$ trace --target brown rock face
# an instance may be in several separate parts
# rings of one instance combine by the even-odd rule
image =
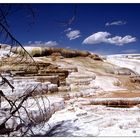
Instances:
[[[140,104],[140,100],[134,99],[136,98],[131,99],[127,98],[111,98],[113,99],[109,98],[111,99],[103,98],[99,98],[101,99],[95,98],[97,99],[92,99],[90,102],[91,104],[96,105],[103,105],[113,107],[122,107],[120,108],[126,107],[130,107]]]
[[[44,74],[48,76],[54,75],[59,77],[59,82],[58,86],[63,85],[67,84],[66,83],[66,81],[65,81],[69,73],[67,70],[64,70],[59,68],[57,69],[46,70],[45,69]]]
[[[91,54],[88,56],[94,60],[103,61],[98,55],[94,54]]]
[[[32,77],[33,77],[39,81],[44,82],[48,81],[54,84],[57,84],[58,86],[62,85],[66,85],[66,79],[69,73],[68,70],[65,70],[61,68],[59,68],[55,65],[53,65],[49,63],[47,63],[37,62],[37,64],[39,68],[38,72],[34,72],[35,66],[31,66],[30,71],[25,71],[24,69],[20,70],[21,69],[13,70],[12,69],[11,74],[17,77],[17,76]],[[22,68],[24,68],[26,64],[21,64],[22,66]]]
[[[41,76],[37,75],[39,76],[34,76],[35,79],[38,79],[36,80],[42,83],[47,82],[49,81],[50,83],[59,85],[59,77],[57,76]]]
[[[68,71],[70,73],[74,72],[78,72],[78,68],[76,67],[66,67],[61,69]]]
[[[140,85],[140,76],[131,76],[130,79],[131,82],[134,83],[139,83]]]

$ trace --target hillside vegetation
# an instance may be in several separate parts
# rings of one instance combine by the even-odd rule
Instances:
[[[93,54],[87,51],[74,50],[62,48],[48,47],[26,47],[25,45],[25,49],[32,55],[30,56],[37,57],[50,56],[64,58],[62,57],[66,58],[79,57],[89,57],[95,60],[100,60],[100,61],[103,59],[99,58],[101,57],[95,54]],[[18,52],[20,52],[21,55],[22,53],[22,51],[20,49],[19,47]],[[14,48],[13,51],[14,53]]]

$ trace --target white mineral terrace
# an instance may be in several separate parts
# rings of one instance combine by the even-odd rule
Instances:
[[[62,60],[64,62],[59,62],[59,65],[65,67],[77,67],[79,72],[74,72],[70,73],[66,80],[66,86],[58,87],[57,85],[50,82],[39,82],[34,78],[16,78],[9,78],[9,80],[15,89],[12,93],[11,89],[6,84],[0,87],[6,96],[13,98],[17,96],[23,95],[25,91],[29,88],[35,88],[38,84],[38,93],[42,94],[41,91],[44,90],[46,97],[43,94],[44,103],[41,98],[37,96],[39,103],[45,114],[48,119],[43,126],[43,128],[41,124],[34,126],[32,130],[36,136],[49,136],[54,137],[67,136],[82,136],[80,137],[89,136],[89,137],[96,136],[140,136],[140,105],[135,105],[129,108],[110,107],[102,104],[94,105],[93,102],[102,102],[117,101],[136,102],[140,102],[140,97],[128,98],[101,98],[97,96],[105,96],[105,95],[115,91],[123,91],[127,90],[126,87],[116,86],[115,87],[114,83],[120,82],[116,75],[103,74],[99,74],[94,71],[92,71],[92,67],[86,67],[82,62],[80,63],[72,59],[66,59],[66,61]],[[136,60],[130,58],[126,58],[115,56],[107,57],[107,61],[114,64],[131,69],[138,73],[140,72],[140,63],[138,59]],[[27,102],[23,104],[33,116],[39,116],[38,107],[33,99],[29,98]],[[10,114],[6,113],[1,109],[0,112],[0,123]],[[1,107],[6,108],[9,106],[7,102],[3,101],[2,100]],[[27,116],[23,109],[22,111],[21,109],[22,117],[26,120]],[[14,124],[15,120],[11,120],[7,125],[11,126]],[[44,110],[44,104],[45,102],[46,110]],[[58,89],[60,89],[58,93]]]
[[[116,55],[111,55],[107,56],[107,61],[118,66],[128,68],[138,73],[139,75],[140,73],[140,54],[120,54]]]

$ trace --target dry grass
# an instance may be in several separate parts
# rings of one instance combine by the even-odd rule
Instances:
[[[61,48],[49,47],[34,47],[30,48],[27,48],[27,50],[31,55],[32,56],[36,57],[49,56],[53,54],[53,53],[58,54],[59,54],[64,57],[66,58],[79,57],[79,56],[84,57],[90,56],[91,57],[95,60],[103,60],[97,55],[93,55],[92,53],[92,55],[87,51],[73,50]],[[22,54],[20,49],[18,49],[18,53],[19,52]]]
[[[42,49],[40,48],[34,48],[33,50],[32,48],[31,55],[32,56],[34,57],[41,56],[42,53]]]

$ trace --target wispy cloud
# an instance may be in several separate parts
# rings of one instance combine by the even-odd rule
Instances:
[[[72,30],[72,28],[68,28],[64,30],[64,32],[68,32]]]
[[[125,44],[132,43],[130,42],[134,42],[136,41],[136,37],[132,37],[131,35],[127,35],[123,37],[119,36],[111,37],[110,38],[111,34],[107,32],[99,32],[95,33],[85,39],[84,38],[83,44],[92,44],[107,43],[116,45],[121,46]]]
[[[45,42],[44,45],[47,46],[57,46],[59,44],[55,41],[47,41],[49,42]]]
[[[41,44],[43,42],[41,41],[34,41],[34,44]]]
[[[107,22],[105,25],[106,27],[109,26],[115,26],[124,25],[128,22],[124,21],[118,20],[120,21]]]
[[[31,44],[32,42],[33,41],[28,41],[28,44]]]
[[[69,38],[69,40],[73,40],[80,37],[81,35],[80,36],[80,31],[78,30],[73,30],[71,31],[66,34],[67,38]]]
[[[40,46],[41,45],[50,47],[57,46],[59,44],[55,41],[49,41],[45,42],[39,41],[29,41],[28,44],[31,45]]]
[[[137,53],[137,50],[135,49],[130,49],[126,50],[123,50],[122,53]]]

